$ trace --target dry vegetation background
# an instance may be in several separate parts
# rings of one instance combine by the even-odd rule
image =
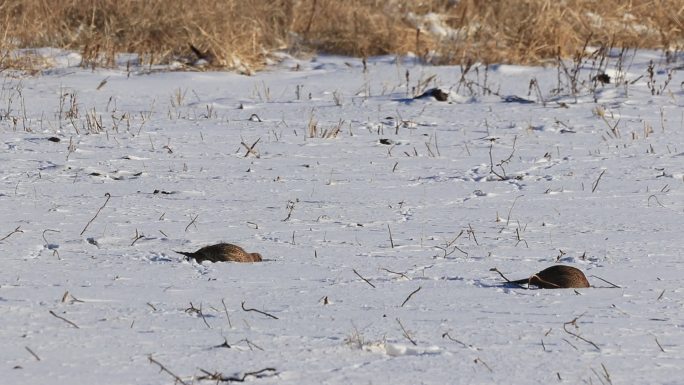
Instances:
[[[258,68],[270,52],[285,49],[295,53],[314,51],[359,56],[414,53],[435,64],[481,61],[532,64],[575,54],[587,43],[593,46],[651,48],[681,50],[684,46],[684,2],[680,0],[481,0],[389,0],[261,0],[5,0],[0,2],[0,68],[34,65],[9,54],[16,48],[41,47],[59,47],[83,53],[84,65],[111,65],[117,52],[139,53],[146,64],[158,64],[185,58],[194,58],[190,44],[213,54],[216,66]],[[429,13],[440,15],[430,19]]]

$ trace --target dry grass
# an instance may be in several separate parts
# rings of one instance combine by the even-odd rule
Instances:
[[[426,0],[420,3],[408,0],[260,0],[245,1],[239,0],[100,0],[82,1],[6,0],[0,3],[0,67],[35,65],[10,59],[7,53],[16,48],[51,46],[74,50],[83,54],[85,65],[113,65],[116,52],[140,53],[144,63],[167,63],[172,60],[195,58],[189,45],[213,53],[215,66],[247,70],[260,67],[270,51],[286,48],[293,52],[314,50],[356,56],[415,53],[430,62],[438,64],[474,61],[530,64],[575,54],[587,43],[594,46],[634,47],[681,50],[684,45],[684,4],[679,0],[602,0],[568,0],[564,1],[542,0]]]

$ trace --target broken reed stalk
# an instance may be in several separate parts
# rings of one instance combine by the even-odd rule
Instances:
[[[374,288],[376,288],[370,281],[362,276],[354,269],[352,269],[355,274],[369,285]]]
[[[450,336],[448,332],[446,332],[442,334],[442,338],[447,338],[452,341],[457,343],[467,348],[468,346],[468,345],[459,340],[455,339],[454,338]]]
[[[81,329],[80,328],[78,325],[71,321],[67,319],[56,314],[54,311],[50,310],[49,313],[55,317],[69,324],[77,329]]]
[[[191,225],[195,224],[196,220],[197,219],[199,214],[198,214],[193,218],[192,218],[191,222],[187,225],[184,231],[187,232],[190,226],[193,226]]]
[[[110,193],[106,193],[105,196],[106,196],[106,200],[103,205],[99,208],[95,215],[86,225],[80,234],[81,235],[83,235],[89,226],[97,217],[101,211],[107,204],[111,197]]]
[[[390,242],[391,244],[391,248],[394,248],[394,244],[392,235],[390,226],[391,225],[387,224],[389,235]]]
[[[422,289],[422,286],[419,286],[417,289],[410,293],[407,297],[402,303],[400,307],[403,307],[411,298],[411,297]]]
[[[20,226],[17,227],[17,228],[4,237],[0,239],[0,242],[3,241],[11,236],[16,233],[23,233],[23,230],[20,230]]]
[[[510,284],[515,285],[519,288],[527,290],[531,289],[530,288],[516,283],[514,283],[507,278],[501,271],[496,268],[490,268],[490,271],[493,271],[498,273],[506,282]]]
[[[489,372],[493,372],[493,371],[489,365],[480,358],[478,357],[473,361],[476,363],[480,363],[486,367],[489,371]]]
[[[245,147],[247,151],[244,156],[246,159],[246,157],[251,154],[255,156],[253,157],[260,158],[260,155],[254,149],[256,145],[257,145],[261,138],[259,138],[254,142],[253,142],[251,146],[247,145],[244,141],[241,141],[241,144]]]
[[[567,330],[567,325],[572,325],[576,327],[577,327],[576,321],[582,316],[578,316],[572,320],[563,324],[563,328],[565,332],[591,345],[599,351],[600,351],[600,349],[598,345],[591,341],[583,337],[576,333],[570,332],[572,331]]]
[[[273,315],[257,309],[249,308],[245,308],[245,301],[242,301],[241,306],[243,311],[248,312],[253,311],[266,316],[270,317],[270,318],[278,320],[279,318]]]
[[[257,371],[243,373],[241,376],[224,376],[221,372],[216,372],[212,373],[200,368],[200,370],[206,375],[196,378],[199,380],[207,380],[216,381],[216,383],[223,382],[246,382],[247,377],[251,376],[258,379],[260,378],[269,377],[277,375],[275,368],[268,367]]]
[[[651,198],[654,198],[657,204],[662,207],[665,208],[666,208],[659,200],[657,196],[654,194],[653,194],[649,196],[647,200],[647,204],[650,208],[650,202]]]
[[[210,329],[211,329],[211,327],[207,321],[204,314],[202,310],[202,305],[200,305],[199,312],[199,314],[207,327]]]
[[[400,326],[402,330],[403,334],[403,336],[409,340],[414,346],[418,346],[417,345],[416,341],[412,338],[408,332],[404,327],[399,318],[396,318],[396,320]]]
[[[230,317],[228,311],[227,307],[223,298],[222,297],[222,302],[225,314],[226,314],[230,329],[231,327],[232,329],[232,325]]]
[[[174,378],[175,382],[177,382],[183,385],[189,385],[189,384],[183,381],[179,376],[172,372],[168,369],[162,364],[158,361],[153,358],[151,354],[149,357],[148,355],[148,360],[152,363],[157,364],[160,368],[160,372],[165,372],[172,376]]]
[[[40,357],[27,346],[25,346],[25,348],[37,361],[41,361]],[[657,338],[656,341],[657,343]],[[662,351],[662,346],[661,349]]]
[[[606,171],[607,170],[603,170],[599,175],[595,182],[593,183],[592,188],[592,193],[594,193],[597,188],[602,177]]]
[[[506,225],[508,226],[509,224],[512,211],[518,199],[524,196],[524,194],[522,195],[520,195],[515,198],[510,208],[508,213]]]
[[[386,268],[380,268],[380,269],[385,271],[389,273],[398,275],[408,280],[410,280],[410,279],[406,274],[399,272],[392,271]]]
[[[612,286],[611,288],[621,288],[621,286],[615,284],[602,278],[595,275],[592,275],[592,277],[596,278]]]

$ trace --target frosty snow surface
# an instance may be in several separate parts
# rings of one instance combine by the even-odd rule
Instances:
[[[361,59],[322,56],[311,59],[284,59],[252,77],[220,72],[169,72],[146,68],[82,69],[73,55],[52,51],[54,68],[32,77],[4,71],[0,96],[0,261],[0,382],[7,384],[135,384],[210,383],[231,377],[257,384],[482,384],[505,383],[681,384],[684,377],[684,240],[684,99],[682,58],[668,63],[660,52],[618,53],[547,68],[476,64],[463,75],[460,67],[424,67],[411,58],[369,58],[365,70]],[[582,269],[594,288],[532,291],[505,285],[496,268],[510,279],[521,279],[558,262]],[[264,263],[189,263],[173,250],[191,251],[218,242],[231,242],[263,255]],[[436,86],[448,93],[448,101],[414,97]],[[610,83],[599,82],[601,71],[610,76]]]

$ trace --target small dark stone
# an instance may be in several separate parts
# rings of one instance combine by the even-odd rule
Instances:
[[[61,139],[57,137],[51,137],[47,139],[49,140],[48,141],[57,143],[61,141]]]
[[[393,144],[393,141],[391,139],[387,139],[383,138],[379,140],[379,143],[385,145],[389,145]]]

